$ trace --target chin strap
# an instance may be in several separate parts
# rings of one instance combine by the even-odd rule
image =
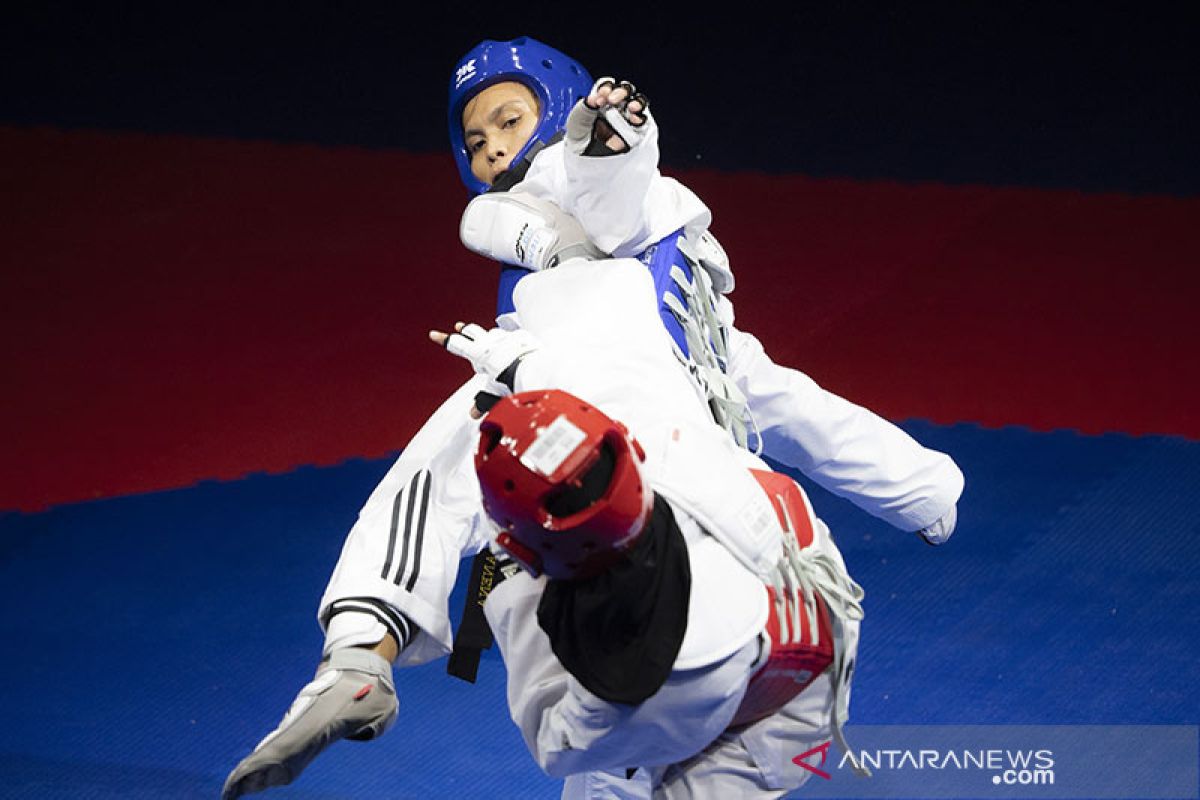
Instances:
[[[521,157],[505,171],[498,176],[486,193],[503,192],[508,191],[524,179],[535,157],[544,149],[562,140],[565,134],[562,130],[545,141],[535,140]]]

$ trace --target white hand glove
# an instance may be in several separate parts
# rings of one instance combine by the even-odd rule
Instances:
[[[933,524],[917,532],[930,545],[940,545],[945,543],[954,532],[957,520],[957,507],[953,505],[949,511]]]
[[[596,81],[588,97],[580,100],[572,109],[567,118],[565,129],[566,147],[573,152],[590,156],[608,156],[625,152],[637,146],[644,138],[645,126],[650,117],[648,109],[649,102],[645,95],[638,92],[633,84],[606,76]]]
[[[453,354],[468,360],[476,372],[490,379],[484,391],[501,397],[511,395],[514,389],[515,372],[520,359],[539,347],[539,341],[530,333],[523,330],[486,329],[472,323],[461,326],[459,332],[449,335],[444,342],[445,348]]]
[[[398,712],[398,701],[392,680],[391,665],[381,656],[369,650],[354,647],[335,650],[319,668],[314,679],[302,689],[278,727],[261,742],[249,756],[242,760],[228,777],[223,789],[222,800],[230,800],[271,787],[290,784],[316,756],[332,743],[343,738],[366,741],[382,735],[395,720]]]

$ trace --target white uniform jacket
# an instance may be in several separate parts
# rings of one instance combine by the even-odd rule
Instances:
[[[350,533],[320,605],[318,617],[327,628],[326,649],[375,641],[396,625],[387,612],[399,611],[419,628],[397,663],[421,663],[449,652],[452,631],[447,603],[461,558],[481,550],[490,536],[478,515],[478,486],[465,453],[472,446],[477,429],[466,413],[483,380],[476,376],[453,394],[418,432],[367,501]],[[768,457],[798,469],[815,482],[903,531],[915,531],[931,525],[954,507],[963,489],[963,475],[950,457],[920,445],[899,428],[866,409],[826,391],[801,372],[773,363],[756,338],[732,326],[732,307],[724,297],[721,304],[730,328],[728,373],[745,396]],[[575,154],[561,142],[538,153],[519,189],[552,201],[575,216],[597,245],[618,258],[594,262],[588,274],[601,281],[604,265],[639,264],[628,257],[682,227],[695,233],[708,228],[712,214],[692,191],[658,172],[657,131],[651,116],[641,142],[628,153],[596,158]],[[573,316],[555,313],[565,306],[552,299],[542,308],[533,289],[542,274],[525,277],[516,287],[517,313],[503,324],[527,327],[548,343],[579,340],[584,303]],[[638,408],[624,402],[608,413],[638,430],[637,419],[656,414],[678,425],[705,416],[692,388],[690,402],[672,402],[670,392]],[[640,367],[617,359],[605,366],[629,379]],[[617,317],[608,317],[596,330],[618,328]],[[641,326],[636,335],[657,335]],[[585,372],[590,365],[569,358]],[[592,375],[601,377],[606,370],[593,367]],[[663,379],[656,370],[646,381]]]

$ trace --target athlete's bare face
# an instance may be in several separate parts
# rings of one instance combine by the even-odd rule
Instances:
[[[471,171],[479,180],[490,185],[498,175],[509,167],[513,157],[526,144],[536,128],[539,120],[539,107],[534,93],[522,83],[507,80],[484,89],[465,105],[462,116],[465,144],[471,160]]]

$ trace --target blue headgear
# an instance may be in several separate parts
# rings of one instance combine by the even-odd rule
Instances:
[[[462,126],[462,111],[468,101],[480,91],[493,84],[504,81],[520,81],[534,92],[540,105],[540,121],[529,141],[513,158],[514,165],[538,142],[546,143],[565,126],[566,117],[577,100],[587,95],[593,83],[589,73],[578,62],[553,48],[529,37],[521,37],[507,42],[483,41],[460,59],[450,82],[448,119],[451,146],[463,182],[474,195],[485,192],[489,187],[472,174]]]

